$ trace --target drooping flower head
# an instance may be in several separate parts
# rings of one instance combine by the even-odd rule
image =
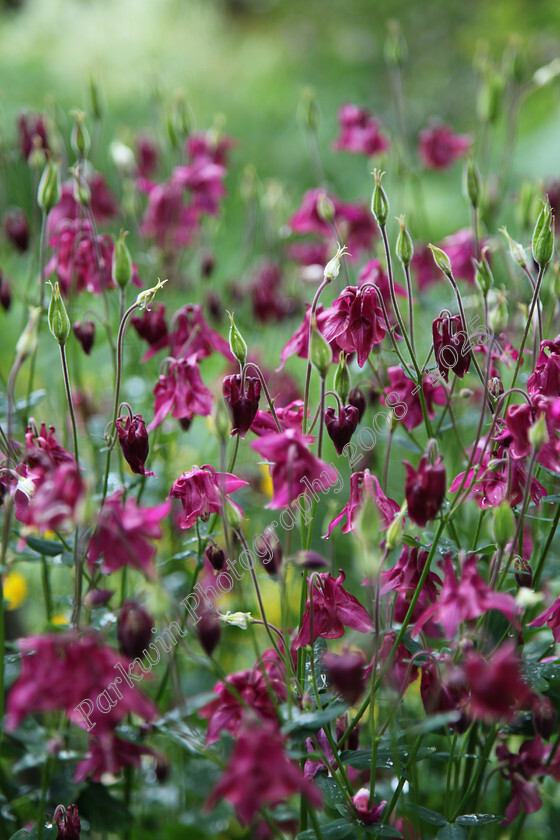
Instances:
[[[471,145],[471,140],[468,135],[455,135],[449,126],[441,124],[421,130],[419,138],[419,152],[423,165],[428,169],[446,169],[459,158],[464,155]]]
[[[356,352],[359,366],[363,367],[373,347],[382,342],[388,328],[382,311],[379,305],[375,289],[348,286],[334,303],[331,312],[326,320],[323,330],[324,337],[330,342],[335,340],[340,348],[348,353]]]
[[[450,317],[439,317],[434,320],[432,325],[434,353],[439,370],[446,382],[448,382],[449,370],[453,371],[459,378],[463,378],[470,366],[471,356],[468,346],[468,339],[460,315]]]
[[[175,480],[168,497],[181,500],[183,508],[183,515],[178,520],[179,527],[187,529],[193,526],[198,516],[207,521],[211,513],[222,513],[224,504],[232,504],[242,514],[241,507],[224,497],[249,483],[232,474],[217,472],[209,465],[203,465],[202,469],[196,466]]]
[[[403,460],[407,473],[405,491],[409,516],[418,526],[423,527],[436,516],[445,497],[447,486],[445,468],[442,463],[442,455],[438,456],[434,464],[430,463],[428,456],[423,455],[416,471],[409,462]]]
[[[350,480],[350,493],[349,500],[340,513],[331,522],[326,536],[330,536],[331,532],[342,520],[346,520],[342,530],[343,534],[354,530],[367,494],[372,498],[380,514],[381,522],[380,527],[383,531],[389,526],[400,509],[398,504],[393,500],[387,497],[381,488],[378,479],[367,470],[353,473]]]
[[[135,415],[131,417],[127,415],[118,418],[116,424],[117,433],[122,452],[133,473],[143,475],[152,476],[155,474],[145,470],[145,462],[149,452],[149,441],[145,423],[141,415]]]
[[[160,375],[154,390],[155,397],[154,418],[147,428],[148,432],[157,427],[170,412],[174,418],[190,421],[194,415],[208,416],[212,413],[213,399],[212,394],[202,381],[198,364],[198,357],[196,353],[186,358],[169,360],[166,374]]]
[[[246,376],[242,391],[242,377],[239,373],[223,378],[223,396],[232,420],[232,435],[239,434],[241,438],[244,438],[252,424],[258,409],[261,390],[261,382],[259,378]]]
[[[338,638],[345,634],[344,628],[348,627],[362,633],[367,633],[373,631],[373,624],[369,615],[365,609],[356,598],[343,587],[345,575],[341,569],[338,578],[334,578],[328,573],[315,574],[310,592],[313,602],[311,607],[311,599],[307,600],[299,632],[293,646],[295,650],[315,642],[316,638]],[[313,609],[313,621],[311,621],[311,609]]]
[[[388,140],[381,132],[382,125],[380,120],[372,115],[366,108],[361,108],[352,104],[345,104],[338,110],[338,120],[340,131],[339,136],[332,146],[337,150],[345,150],[352,153],[371,156],[388,150],[389,146]]]

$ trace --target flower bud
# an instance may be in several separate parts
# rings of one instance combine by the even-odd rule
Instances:
[[[515,532],[515,519],[508,501],[502,501],[499,506],[493,509],[492,514],[492,531],[497,545],[503,550],[508,542],[514,538]]]
[[[228,312],[231,323],[229,334],[229,341],[231,352],[238,361],[241,366],[245,365],[247,358],[247,345],[241,334],[241,333],[235,324],[233,314]]]
[[[242,515],[238,508],[227,496],[224,501],[224,514],[227,524],[235,531],[240,529],[242,521]]]
[[[212,415],[215,429],[219,439],[225,442],[230,434],[231,426],[228,412],[224,403],[222,400],[216,399],[214,402],[213,414]]]
[[[386,551],[391,551],[402,543],[404,528],[404,517],[406,510],[406,503],[404,503],[400,511],[393,520],[386,532]]]
[[[220,572],[224,567],[226,558],[225,551],[214,543],[209,543],[204,552],[204,557],[210,564],[215,571]]]
[[[89,76],[89,90],[92,115],[96,120],[100,120],[102,116],[102,110],[100,90],[97,81],[91,73]]]
[[[318,328],[315,314],[311,315],[310,332],[310,336],[309,357],[311,362],[318,371],[322,378],[326,378],[332,359],[332,351],[328,342],[321,333]]]
[[[80,837],[81,827],[77,805],[73,804],[65,809],[63,805],[58,805],[54,811],[53,820],[56,825],[58,831],[57,840],[79,840]]]
[[[0,304],[6,312],[10,310],[12,300],[11,295],[11,290],[9,281],[5,278],[1,269],[0,270]]]
[[[4,216],[3,221],[4,230],[8,239],[20,253],[26,253],[29,243],[29,224],[26,214],[18,206],[7,210]]]
[[[362,390],[358,387],[353,387],[348,396],[348,404],[355,406],[358,410],[358,422],[360,422],[365,412],[367,405],[366,398]]]
[[[341,261],[341,257],[347,254],[348,252],[345,246],[340,246],[337,242],[337,251],[335,255],[327,264],[324,270],[324,278],[332,281],[338,277],[340,271]]]
[[[391,19],[388,23],[388,33],[384,45],[384,58],[388,66],[402,66],[408,56],[408,50],[407,45],[402,33],[399,22]]]
[[[472,207],[476,209],[479,205],[481,193],[481,177],[478,169],[472,158],[468,158],[464,170],[464,190],[467,198],[470,202]]]
[[[88,156],[91,145],[90,137],[84,124],[85,114],[80,111],[74,111],[75,122],[72,130],[71,139],[71,145],[76,155],[80,158],[85,158]]]
[[[133,659],[140,657],[149,645],[154,625],[153,617],[134,600],[127,600],[122,605],[117,622],[117,636],[120,650],[127,656]]]
[[[498,293],[495,305],[490,309],[488,322],[491,329],[497,336],[507,327],[509,314],[508,311],[507,301],[504,294]]]
[[[488,380],[488,391],[491,397],[498,399],[504,392],[504,387],[503,383],[499,377],[493,377]]]
[[[520,217],[521,227],[525,230],[529,230],[533,224],[536,211],[536,207],[538,196],[538,191],[537,184],[533,181],[524,181],[521,185],[519,194],[518,211]]]
[[[61,192],[60,163],[56,163],[51,159],[49,159],[44,170],[39,183],[37,195],[37,202],[43,213],[48,214],[53,207],[57,205],[60,200]]]
[[[520,265],[522,267],[526,266],[527,262],[527,258],[525,250],[522,245],[511,238],[504,226],[501,231],[508,241],[510,251],[510,255],[513,261]]]
[[[381,184],[384,173],[379,170],[373,170],[373,175],[375,183],[371,205],[371,211],[379,226],[383,227],[386,223],[389,211],[389,204],[387,196]]]
[[[253,623],[253,619],[251,613],[247,612],[233,612],[228,611],[224,614],[220,615],[221,622],[231,626],[235,626],[241,629],[247,629],[249,625]]]
[[[37,327],[39,318],[41,311],[41,307],[30,307],[28,323],[21,334],[16,344],[16,353],[18,357],[26,358],[34,353],[38,341],[37,334]]]
[[[334,375],[334,389],[343,404],[347,402],[351,384],[350,375],[344,351],[340,351],[339,362]]]
[[[325,410],[324,417],[325,426],[338,454],[342,454],[345,446],[348,444],[357,428],[359,415],[358,409],[354,406],[349,404],[341,407],[337,416],[334,408],[329,407]]]
[[[220,641],[221,633],[221,626],[218,614],[213,610],[207,608],[200,616],[196,626],[196,630],[199,641],[203,649],[210,658]]]
[[[447,276],[452,276],[452,269],[450,260],[447,254],[441,249],[436,246],[429,244],[428,246],[432,252],[434,260],[438,268]]]
[[[131,418],[127,416],[118,417],[116,424],[116,429],[122,452],[133,473],[141,475],[154,475],[150,472],[146,472],[144,464],[149,453],[149,441],[148,434],[145,423],[141,415],[135,415]]]
[[[536,451],[539,451],[545,444],[549,442],[549,436],[546,424],[546,417],[544,412],[541,412],[538,418],[533,425],[529,428],[528,435],[529,441]]]
[[[303,90],[300,102],[299,115],[304,127],[309,130],[316,131],[318,127],[319,123],[320,114],[315,92],[312,87],[307,87]]]
[[[81,345],[86,355],[90,354],[94,343],[95,333],[95,323],[91,320],[85,320],[83,321],[74,323],[73,328],[74,333]]]
[[[149,306],[158,290],[162,288],[165,283],[168,282],[168,278],[162,281],[158,278],[157,285],[139,293],[136,299],[136,306],[140,309],[147,309]]]
[[[341,654],[331,653],[326,653],[322,660],[326,670],[328,682],[344,700],[352,706],[357,702],[364,691],[367,679],[365,657],[361,651],[353,651],[346,649]]]
[[[494,278],[487,259],[488,248],[482,248],[481,261],[473,260],[473,262],[475,269],[475,281],[485,298],[494,285]]]
[[[405,218],[402,214],[398,219],[400,227],[400,231],[397,239],[396,248],[396,253],[398,258],[404,267],[408,267],[412,259],[414,252],[414,248],[412,240],[406,228],[405,222]]]
[[[115,243],[113,252],[112,265],[112,279],[121,289],[125,288],[129,282],[132,276],[132,262],[130,253],[126,245],[125,239],[128,232],[121,230],[118,238]]]
[[[535,262],[543,269],[550,261],[553,253],[554,245],[554,216],[552,212],[548,196],[545,204],[544,203],[536,223],[534,230],[532,242],[532,251]]]
[[[552,702],[547,696],[538,694],[534,696],[532,704],[532,721],[536,733],[547,741],[556,731],[558,718],[556,710]]]
[[[261,380],[257,377],[245,376],[244,387],[242,391],[242,374],[235,374],[223,378],[223,396],[232,420],[231,435],[237,434],[243,439],[249,430],[258,410],[261,390]]]
[[[328,223],[334,222],[335,214],[335,205],[326,192],[321,192],[317,201],[317,211],[320,219]]]
[[[519,556],[515,556],[513,560],[514,574],[515,579],[518,586],[527,588],[527,589],[531,588],[533,579],[532,567],[528,561]]]
[[[279,540],[275,532],[271,529],[266,529],[254,543],[254,548],[257,554],[259,560],[269,575],[278,575],[282,564],[283,556],[282,548]]]
[[[65,345],[71,330],[71,324],[67,314],[65,306],[60,294],[60,290],[58,280],[54,285],[48,312],[48,322],[50,330],[61,347]]]

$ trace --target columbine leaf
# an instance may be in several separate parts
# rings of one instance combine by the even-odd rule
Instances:
[[[437,840],[467,840],[468,836],[467,831],[461,825],[455,824],[447,824],[441,828],[437,835]]]
[[[467,814],[457,817],[456,822],[463,826],[467,826],[484,825],[492,823],[501,822],[504,818],[503,816],[491,814]]]
[[[423,806],[412,803],[408,805],[407,810],[415,814],[424,821],[432,825],[443,826],[447,825],[447,820],[445,816],[435,811],[429,809]]]

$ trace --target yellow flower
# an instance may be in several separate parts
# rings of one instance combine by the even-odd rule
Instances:
[[[26,598],[28,593],[28,588],[26,579],[19,572],[10,572],[5,577],[3,583],[4,598],[7,604],[7,610],[13,610],[19,608]]]
[[[270,498],[272,498],[273,494],[273,485],[269,467],[265,464],[261,464],[259,465],[262,477],[261,482],[261,489],[264,494]]]
[[[69,624],[69,619],[65,614],[61,613],[55,613],[51,618],[51,623],[58,626],[64,626]]]

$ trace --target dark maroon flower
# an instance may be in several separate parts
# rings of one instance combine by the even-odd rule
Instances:
[[[47,136],[46,119],[44,115],[27,112],[19,116],[18,121],[19,142],[21,154],[24,160],[28,162],[31,152],[35,149],[42,149],[47,152],[49,145]]]
[[[350,479],[350,493],[349,500],[340,513],[331,522],[328,527],[327,538],[333,530],[343,519],[347,519],[341,531],[347,533],[354,530],[366,495],[371,496],[380,514],[381,522],[380,527],[381,531],[387,529],[400,509],[396,502],[385,495],[376,476],[370,474],[369,468],[363,471],[353,473]]]
[[[308,350],[310,330],[310,314],[311,308],[308,304],[303,321],[284,347],[281,352],[281,363],[278,370],[281,371],[287,359],[294,354],[301,358],[307,359],[308,355]],[[317,330],[324,335],[324,328],[329,316],[333,311],[331,308],[325,311],[320,303],[316,310]],[[335,340],[329,341],[333,352],[333,362],[337,362],[341,348]]]
[[[58,443],[55,437],[55,426],[49,426],[49,430],[47,434],[46,424],[42,421],[39,432],[33,420],[31,420],[29,425],[26,430],[25,437],[27,451],[26,456],[26,460],[30,467],[33,468],[44,463],[40,453],[46,454],[53,465],[59,465],[63,463],[75,463],[74,456]]]
[[[360,422],[365,412],[367,405],[366,398],[362,390],[358,387],[351,388],[348,398],[349,405],[354,406],[358,411],[358,422]]]
[[[223,384],[223,396],[232,420],[232,435],[238,434],[243,439],[252,424],[258,408],[261,390],[261,380],[257,377],[245,376],[244,387],[242,391],[242,377],[239,373],[224,377]]]
[[[428,556],[428,552],[417,547],[411,547],[405,543],[398,561],[392,569],[381,572],[380,580],[381,584],[380,595],[396,590],[400,593],[412,593],[416,590]],[[432,603],[437,599],[442,582],[435,571],[429,571],[423,585],[423,592]],[[364,584],[368,583],[367,578]]]
[[[357,702],[365,689],[367,676],[365,657],[361,651],[353,651],[346,649],[341,654],[329,653],[325,654],[322,660],[326,670],[328,681],[341,696],[352,706]]]
[[[405,491],[409,516],[418,526],[423,527],[436,516],[445,497],[447,487],[445,468],[442,464],[442,455],[438,456],[435,463],[431,464],[428,457],[423,455],[416,471],[409,462],[403,460],[407,473]]]
[[[210,564],[215,571],[220,572],[224,567],[226,560],[226,555],[223,549],[211,541],[207,546],[204,552],[204,557]]]
[[[145,462],[149,452],[149,443],[148,434],[145,423],[141,415],[135,415],[131,418],[129,415],[118,417],[116,424],[117,433],[122,452],[133,473],[141,475],[153,476],[154,473],[145,471]]]
[[[411,663],[411,655],[407,648],[401,642],[398,646],[396,651],[390,662],[390,665],[385,678],[396,693],[403,696],[409,685],[417,679],[418,675],[418,667]],[[389,657],[397,637],[395,630],[391,630],[385,634],[382,644],[378,652],[378,665],[385,663]]]
[[[53,818],[58,830],[57,840],[79,840],[80,836],[81,826],[77,806],[74,804],[65,809],[63,805],[57,806],[54,813]]]
[[[170,412],[175,419],[191,421],[194,415],[208,416],[212,413],[213,398],[212,394],[202,381],[198,364],[198,358],[196,353],[188,358],[178,359],[170,359],[166,374],[161,374],[154,390],[155,399],[154,418],[147,428],[149,432],[157,427]]]
[[[157,169],[159,162],[159,152],[157,144],[150,138],[145,135],[141,135],[136,138],[136,156],[138,168],[138,173],[145,178],[150,177]]]
[[[399,405],[398,412],[393,412],[409,432],[422,423],[423,419],[422,407],[419,395],[419,386],[415,386],[414,382],[406,376],[405,372],[401,366],[393,366],[386,369],[390,382],[390,386],[386,388],[385,395],[381,395],[381,403],[393,409]],[[446,401],[445,393],[442,387],[433,385],[428,376],[423,376],[422,385],[428,416],[432,419],[435,415],[433,404],[445,405]]]
[[[550,739],[557,729],[558,717],[555,707],[551,700],[546,696],[542,694],[535,694],[533,698],[532,707],[532,721],[536,733],[546,740]]]
[[[344,633],[344,626],[366,634],[374,629],[370,616],[365,609],[355,597],[344,589],[345,573],[340,570],[339,577],[335,579],[328,573],[319,573],[314,576],[312,588],[313,604],[313,638],[311,638],[311,606],[309,598],[307,601],[300,629],[293,646],[295,650],[315,642],[316,638],[340,638]]]
[[[208,357],[217,351],[231,362],[236,362],[228,343],[221,335],[211,328],[204,318],[201,305],[187,304],[179,309],[173,317],[170,344],[171,350],[170,355],[178,359],[189,357],[196,355],[198,360]]]
[[[529,378],[527,384],[527,391],[531,397],[542,396],[555,398],[560,397],[560,335],[553,340],[544,340],[541,344],[534,371]]]
[[[419,152],[424,166],[428,169],[446,169],[467,151],[471,145],[471,139],[466,135],[455,135],[449,126],[441,124],[421,130],[419,138]]]
[[[79,341],[86,355],[90,354],[94,343],[95,333],[95,323],[91,320],[85,320],[83,321],[74,323],[73,330],[76,337]]]
[[[260,266],[252,283],[251,288],[252,307],[255,318],[262,323],[278,322],[294,314],[297,307],[297,301],[289,296],[283,286],[283,276],[281,268],[278,264],[269,260]]]
[[[11,290],[9,281],[4,277],[1,267],[0,270],[0,304],[5,311],[9,311],[11,304]]]
[[[146,361],[150,358],[159,350],[169,345],[169,336],[167,324],[165,317],[165,304],[161,303],[154,303],[150,307],[145,309],[142,315],[131,315],[131,322],[136,331],[141,338],[148,343],[149,348],[142,361]]]
[[[471,356],[468,346],[468,339],[460,316],[445,316],[434,319],[432,326],[434,353],[439,370],[447,383],[450,369],[460,378],[463,378],[470,366]]]
[[[259,560],[269,575],[278,575],[282,564],[283,556],[281,544],[274,531],[270,529],[266,529],[254,542],[253,546]]]
[[[248,483],[229,473],[217,472],[210,466],[204,464],[202,468],[195,466],[189,471],[182,474],[173,484],[169,494],[170,498],[180,499],[183,507],[183,515],[178,521],[179,527],[185,529],[192,527],[199,516],[206,522],[212,512],[221,514],[225,504],[233,504],[242,516],[241,508],[230,500],[225,497]]]
[[[332,147],[337,150],[345,150],[352,153],[371,156],[388,150],[389,142],[381,132],[382,125],[380,120],[372,115],[366,108],[361,108],[352,104],[345,104],[338,110],[338,121],[341,132]]]
[[[83,216],[83,208],[75,198],[75,186],[73,181],[67,181],[62,185],[61,198],[58,204],[49,212],[47,227],[49,237],[55,237],[59,235],[63,225],[73,222],[78,223],[74,226],[79,230],[83,226],[79,223]],[[119,212],[117,201],[108,188],[104,176],[99,173],[94,172],[87,176],[87,184],[91,193],[90,206],[96,223],[102,224],[114,218]]]
[[[154,750],[147,746],[134,743],[126,739],[118,737],[114,732],[103,732],[97,737],[90,737],[89,755],[77,764],[74,779],[76,783],[80,782],[91,776],[92,781],[97,782],[107,773],[117,775],[124,767],[131,766],[140,768],[142,755],[155,755]]]
[[[196,625],[196,630],[199,641],[203,649],[210,658],[219,643],[221,635],[221,626],[220,619],[216,611],[210,609],[206,609],[200,614],[199,619]]]
[[[86,488],[74,460],[55,465],[40,449],[30,451],[28,456],[35,464],[27,477],[32,483],[26,486],[24,482],[19,482],[15,490],[16,518],[25,525],[36,528],[41,534],[51,530],[71,530],[82,520],[82,511]]]
[[[532,693],[522,675],[520,659],[515,651],[514,642],[506,642],[487,660],[478,653],[471,653],[467,658],[464,669],[470,688],[470,699],[469,710],[473,717],[491,721],[502,719],[510,720],[513,716],[515,709],[531,708]]]
[[[327,431],[339,455],[343,452],[344,448],[349,442],[357,427],[359,419],[359,410],[354,406],[350,404],[341,407],[337,416],[334,407],[329,407],[325,409],[324,420]]]
[[[119,643],[119,649],[127,656],[132,659],[141,656],[148,647],[152,637],[152,629],[154,625],[154,618],[134,600],[127,600],[122,604],[117,622],[117,636]]]
[[[261,807],[281,804],[290,796],[297,793],[303,794],[314,808],[321,805],[321,797],[317,788],[309,781],[305,779],[297,764],[289,760],[286,754],[284,741],[275,727],[266,724],[255,726],[251,719],[240,732],[227,768],[208,800],[207,807],[211,808],[222,799],[226,799],[234,806],[239,820],[245,825],[249,824]]]
[[[470,719],[465,709],[469,698],[465,679],[461,670],[453,667],[451,657],[443,653],[438,659],[438,664],[434,661],[430,660],[423,665],[420,688],[420,694],[426,715],[439,714],[456,711],[458,717],[457,721],[449,724],[459,733],[464,732],[470,723]],[[445,667],[443,680],[440,674],[438,667],[439,662]]]
[[[359,366],[363,367],[374,345],[381,343],[388,328],[381,309],[378,303],[375,290],[371,287],[352,287],[348,286],[334,303],[332,311],[328,317],[322,331],[325,338],[330,342],[335,340],[341,349],[348,353],[356,352]]]
[[[18,251],[22,253],[27,251],[29,243],[29,225],[27,217],[21,208],[15,207],[7,210],[4,215],[3,222],[4,230],[8,238]]]
[[[503,777],[511,782],[513,797],[505,810],[506,823],[512,822],[516,817],[521,809],[524,814],[534,813],[541,808],[542,802],[536,784],[539,776],[544,775],[549,771],[546,764],[547,751],[541,739],[537,737],[529,741],[524,741],[519,750],[518,754],[511,753],[505,744],[499,744],[496,748],[496,756],[500,763],[500,771]]]

